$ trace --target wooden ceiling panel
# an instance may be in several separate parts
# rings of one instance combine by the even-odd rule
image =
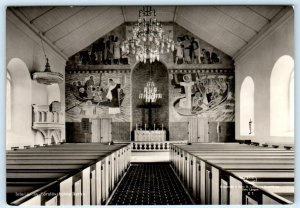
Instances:
[[[269,5],[271,6],[248,6],[248,8],[249,8],[261,15],[270,20],[271,19],[282,9],[283,9],[283,6],[273,6]]]
[[[122,17],[120,16],[115,16],[117,17],[113,18],[108,22],[107,21],[107,26],[104,28],[95,28],[98,29],[94,31],[87,36],[77,42],[76,45],[69,45],[69,47],[64,48],[62,51],[70,57],[79,51],[91,44],[100,37],[106,34],[115,28],[119,26],[124,22]],[[77,49],[80,48],[80,50]]]
[[[49,12],[55,8],[56,7],[19,7],[18,10],[30,21],[34,20],[35,19],[48,12]]]
[[[86,25],[91,21],[96,18],[110,11],[110,7],[86,7],[78,13],[60,24],[56,27],[46,33],[46,35],[54,44],[61,39],[76,31],[80,29]]]
[[[219,10],[215,7],[211,6],[207,6],[205,7],[198,7],[186,8],[183,13],[194,16],[191,18],[194,20],[203,19],[205,20],[205,24],[212,25],[219,27],[220,27],[236,36],[240,39],[246,42],[254,35],[257,33],[246,25],[236,20]]]
[[[56,7],[56,8],[36,19],[33,23],[38,29],[44,33],[47,33],[48,31],[61,24],[69,18],[81,11],[84,7]]]
[[[229,55],[232,55],[237,49],[234,44],[231,44],[227,41],[225,41],[218,36],[215,36],[210,33],[205,27],[202,27],[197,24],[191,22],[180,15],[178,15],[177,20],[176,22],[181,26],[199,37],[220,50]]]
[[[227,54],[231,56],[244,46],[252,38],[284,8],[283,6],[175,6],[153,6],[152,8],[156,10],[158,20],[164,22],[170,22],[174,21],[200,38]],[[70,56],[81,50],[96,40],[124,22],[137,22],[139,10],[143,8],[142,6],[105,6],[99,7],[15,7],[16,11],[21,18],[25,18],[32,26],[45,35],[45,37],[49,40],[67,56]]]
[[[119,7],[111,7],[107,12],[103,13],[92,20],[88,22],[88,23],[69,34],[55,43],[55,45],[65,51],[70,50],[68,51],[72,51],[74,50],[68,48],[70,48],[74,47],[78,50],[74,52],[76,53],[80,50],[77,49],[78,45],[85,45],[85,47],[89,44],[93,42],[106,33],[107,32],[103,33],[105,31],[109,32],[119,25],[124,22],[121,10]],[[95,37],[94,36],[95,33],[99,35],[96,39],[92,39],[88,38],[91,36]],[[71,54],[67,53],[68,57]],[[89,43],[86,45],[84,44]]]
[[[222,11],[229,16],[246,25],[257,32],[266,24],[268,23],[268,19],[258,14],[245,6],[217,6],[218,9]]]

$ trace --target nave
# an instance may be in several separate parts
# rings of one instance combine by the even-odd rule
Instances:
[[[117,188],[108,204],[111,205],[189,205],[193,204],[189,196],[178,179],[170,166],[170,163],[133,163],[130,167],[128,172],[123,179],[120,184]]]
[[[293,204],[295,184],[294,71],[295,54],[294,29],[294,8],[290,5],[248,5],[138,6],[25,6],[8,6],[6,10],[6,60],[6,134],[6,169],[7,203],[11,205],[56,205],[159,204],[199,204],[203,205],[236,204]]]
[[[294,200],[294,150],[292,146],[279,147],[275,145],[271,146],[254,143],[238,143],[177,143],[164,144],[159,150],[168,154],[170,162],[164,163],[131,163],[132,144],[55,144],[43,147],[38,146],[24,149],[7,150],[7,202],[12,205],[103,205],[107,204],[114,205],[144,205],[213,204],[292,204]]]

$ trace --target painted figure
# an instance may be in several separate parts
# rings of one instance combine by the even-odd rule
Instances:
[[[184,38],[183,42],[182,42],[184,54],[184,62],[187,63],[191,63],[190,51],[191,45],[191,41],[189,39],[188,35],[185,35]]]
[[[111,106],[114,107],[119,107],[119,94],[120,84],[116,84],[113,80],[114,79],[109,79],[109,84],[108,91],[106,97],[111,103]]]
[[[120,63],[121,53],[120,48],[121,44],[120,46],[120,40],[119,42],[118,37],[115,37],[113,47],[113,55],[114,61],[117,65],[118,64]]]
[[[178,60],[181,59],[179,60],[183,60],[183,49],[182,42],[180,36],[179,38],[178,36],[177,41],[175,45],[176,54],[175,63],[178,64]]]
[[[192,37],[191,47],[191,51],[192,63],[197,63],[197,61],[200,65],[201,61],[201,57],[200,55],[201,53],[200,44],[198,39],[194,39],[194,37]]]

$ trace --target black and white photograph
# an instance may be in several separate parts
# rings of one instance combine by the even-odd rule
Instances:
[[[49,5],[7,6],[5,16],[5,62],[6,78],[5,119],[6,203],[13,206],[34,205],[42,206],[87,205],[93,206],[117,205],[293,205],[295,201],[295,136],[294,119],[295,13],[293,5],[110,5],[108,0],[105,5]]]

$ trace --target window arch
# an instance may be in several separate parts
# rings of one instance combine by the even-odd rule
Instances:
[[[7,130],[11,130],[12,122],[12,90],[12,81],[11,76],[9,72],[7,72],[6,75],[6,128]]]
[[[270,136],[293,136],[294,116],[294,77],[293,73],[294,69],[294,61],[292,57],[285,55],[278,59],[274,65],[271,75],[270,82]]]
[[[254,136],[254,108],[254,83],[252,78],[248,76],[244,80],[241,86],[240,95],[240,134],[244,136]]]
[[[18,58],[12,58],[7,65],[7,72],[9,73],[11,80],[11,104],[10,102],[11,110],[11,128],[6,138],[6,148],[10,148],[12,146],[29,145],[34,144],[34,140],[32,138],[32,132],[31,128],[32,124],[32,108],[31,101],[32,95],[31,86],[31,79],[29,71],[24,61]]]

